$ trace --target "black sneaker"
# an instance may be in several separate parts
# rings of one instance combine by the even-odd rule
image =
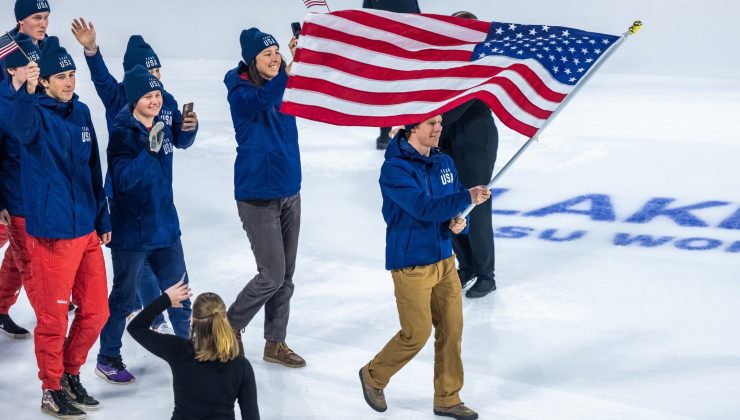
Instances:
[[[86,413],[73,405],[68,399],[67,396],[63,390],[43,390],[41,408],[42,412],[61,419],[72,419],[74,420],[86,418]]]
[[[90,410],[95,410],[100,408],[100,404],[96,399],[89,395],[80,381],[79,375],[73,375],[66,373],[64,373],[61,380],[62,389],[65,393],[72,404],[81,409]]]
[[[15,324],[8,314],[0,314],[0,332],[1,332],[15,339],[22,339],[27,338],[31,335],[29,331]]]
[[[489,293],[496,290],[496,283],[493,278],[479,277],[476,282],[466,293],[466,297],[471,298],[477,298],[486,296]]]
[[[472,284],[472,282],[476,277],[477,276],[473,273],[463,269],[458,269],[457,271],[461,284],[462,289],[464,289]]]

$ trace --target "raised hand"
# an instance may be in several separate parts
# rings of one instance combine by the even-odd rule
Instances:
[[[181,128],[182,131],[192,131],[197,127],[198,123],[197,114],[191,110],[187,115],[183,115],[183,122]]]
[[[32,61],[26,66],[26,77],[27,75],[26,83],[26,87],[27,93],[31,94],[31,95],[35,94],[37,87],[39,83],[40,69],[37,63]]]
[[[478,186],[468,189],[471,197],[471,203],[475,205],[479,205],[489,199],[491,195],[491,191],[485,186]]]
[[[96,36],[96,31],[92,21],[88,23],[81,16],[80,18],[74,19],[71,25],[71,31],[79,43],[88,51],[97,51]]]
[[[189,299],[192,295],[192,293],[189,284],[184,282],[184,275],[177,283],[165,290],[165,294],[167,294],[170,299],[171,304],[173,308],[178,308],[182,307],[182,301]]]

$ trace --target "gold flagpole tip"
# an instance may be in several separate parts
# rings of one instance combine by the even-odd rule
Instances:
[[[641,29],[642,25],[642,22],[640,21],[635,21],[631,27],[630,26],[629,31],[631,34],[635,34]]]

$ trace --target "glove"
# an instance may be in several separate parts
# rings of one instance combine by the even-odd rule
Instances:
[[[164,136],[164,131],[163,133],[164,126],[164,122],[158,121],[151,130],[149,134],[149,150],[153,153],[157,154],[160,150],[163,142]]]

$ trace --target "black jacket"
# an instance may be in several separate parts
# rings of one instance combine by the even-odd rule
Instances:
[[[373,9],[401,13],[421,13],[418,4],[417,0],[363,0],[363,8]]]

